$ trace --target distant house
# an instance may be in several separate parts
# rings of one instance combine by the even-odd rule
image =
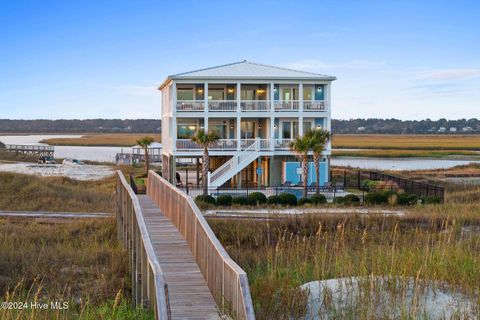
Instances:
[[[449,131],[452,133],[453,133],[457,132],[457,128],[455,127],[450,127]]]
[[[358,126],[357,131],[364,131],[367,129],[363,126],[359,127]]]
[[[467,127],[463,127],[462,131],[465,132],[469,132],[473,131],[473,128],[469,126],[465,126]]]
[[[439,133],[445,133],[446,132],[446,128],[444,127],[440,127],[438,130]]]

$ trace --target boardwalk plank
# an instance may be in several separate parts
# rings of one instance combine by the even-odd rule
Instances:
[[[164,216],[154,202],[148,196],[142,195],[138,196],[147,229],[160,265],[164,273],[167,284],[169,288],[169,296],[172,319],[219,319],[216,304],[199,269],[191,252],[188,244],[169,219]]]

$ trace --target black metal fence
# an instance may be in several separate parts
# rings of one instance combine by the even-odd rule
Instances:
[[[359,189],[364,189],[364,182],[366,179],[370,180],[392,182],[396,185],[398,189],[402,189],[404,192],[417,195],[418,197],[431,196],[437,196],[443,204],[445,200],[445,188],[440,186],[404,178],[393,175],[375,171],[366,171],[358,170],[357,173],[357,184],[355,187]],[[345,181],[349,181],[349,179],[345,179]],[[399,190],[392,190],[397,191]]]
[[[288,186],[266,187],[252,187],[247,186],[243,187],[230,187],[208,188],[208,194],[216,197],[220,195],[230,195],[234,197],[248,197],[249,194],[256,192],[260,192],[267,196],[277,196],[283,193],[287,193],[295,195],[298,199],[304,197],[304,187],[300,186]],[[333,200],[337,197],[345,195],[345,188],[342,186],[331,186],[327,187],[319,187],[319,192],[328,198]],[[204,193],[204,188],[195,186],[191,186],[187,187],[178,187],[193,198]],[[316,194],[316,187],[307,187],[307,193],[309,197]],[[363,197],[364,191],[359,191]]]

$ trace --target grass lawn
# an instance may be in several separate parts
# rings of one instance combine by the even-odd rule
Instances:
[[[332,151],[332,156],[355,157],[368,157],[391,158],[406,158],[415,157],[436,158],[440,158],[448,156],[463,156],[474,157],[476,156],[480,158],[480,153],[475,151],[461,150],[417,150],[395,149],[383,149],[381,150],[378,149],[374,150],[357,150],[353,151],[347,150],[336,150]]]
[[[42,143],[46,143],[50,145],[59,145],[82,146],[133,146],[137,144],[136,141],[146,136],[149,136],[154,138],[156,142],[160,142],[160,134],[145,133],[133,134],[120,133],[118,134],[92,134],[84,135],[79,138],[56,138],[46,139],[41,141]]]

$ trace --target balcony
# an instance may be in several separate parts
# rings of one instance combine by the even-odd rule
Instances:
[[[242,139],[239,141],[240,145],[240,150],[244,150],[253,145],[257,141],[259,141],[259,151],[270,151],[275,150],[282,151],[286,151],[290,150],[290,144],[292,141],[292,139]],[[221,139],[213,145],[209,147],[209,151],[236,151],[237,149],[238,141],[233,139]],[[188,139],[176,139],[176,147],[178,151],[201,151],[204,149],[196,143]]]
[[[176,109],[179,112],[203,112],[204,110],[204,101],[202,100],[177,100],[177,104]]]
[[[296,100],[292,100],[290,101],[275,101],[274,108],[275,106],[275,111],[298,111],[299,109],[300,101]]]
[[[237,101],[235,100],[210,100],[208,103],[208,110],[211,112],[229,112],[236,111],[237,107]]]
[[[325,101],[304,101],[304,111],[317,112],[323,111],[327,111]]]
[[[270,100],[242,100],[241,103],[241,112],[258,111],[269,111],[270,109]]]
[[[241,112],[257,112],[270,111],[271,100],[242,100],[240,103],[240,108]],[[208,112],[237,112],[237,100],[210,100],[208,103]],[[204,100],[178,100],[176,108],[177,112],[204,112],[205,108],[205,104]],[[289,101],[274,101],[274,110],[277,112],[295,112],[300,110],[300,100],[291,100]],[[323,112],[327,111],[326,102],[324,101],[308,101],[306,99],[303,103],[303,110],[307,112]]]

